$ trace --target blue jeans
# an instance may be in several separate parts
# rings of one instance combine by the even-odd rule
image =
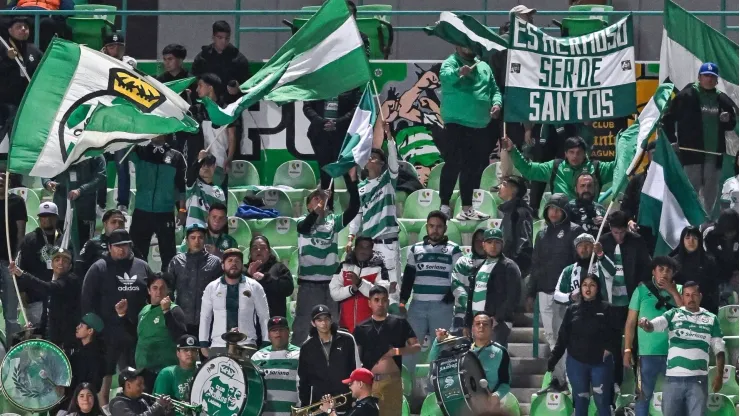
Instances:
[[[2,303],[2,307],[5,323],[6,342],[9,346],[13,335],[20,331],[21,328],[18,322],[18,300],[12,279],[9,272],[9,262],[0,259],[0,296]]]
[[[130,154],[121,162],[122,157],[128,153],[128,149],[122,149],[115,152],[115,159],[117,166],[117,177],[118,182],[117,186],[118,190],[117,201],[118,205],[123,205],[127,207],[129,206],[130,192],[130,175],[129,166]],[[108,207],[109,209],[116,207]]]
[[[667,377],[667,375],[663,384],[662,411],[664,416],[701,416],[707,413],[708,387],[708,376]]]
[[[566,358],[566,372],[572,387],[572,395],[574,400],[575,416],[587,416],[592,388],[595,403],[599,416],[611,416],[611,393],[614,380],[614,358],[610,355],[598,365],[592,365],[583,363],[568,355]]]
[[[438,301],[423,301],[413,300],[409,306],[407,319],[415,334],[419,341],[423,343],[425,336],[429,335],[429,344],[430,346],[436,336],[435,329],[442,328],[449,330],[452,324],[453,314],[453,304],[448,304]],[[403,357],[404,363],[412,376],[414,378],[416,365],[420,358],[419,353]]]
[[[656,384],[659,376],[664,375],[666,370],[667,356],[649,355],[639,357],[640,363],[640,370],[642,398],[636,401],[635,412],[636,416],[648,416],[650,405]]]

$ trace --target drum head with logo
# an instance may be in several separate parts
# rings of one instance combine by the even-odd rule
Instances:
[[[249,410],[249,414],[260,414],[265,393],[261,377],[253,367],[226,356],[217,356],[205,363],[197,372],[192,383],[190,401],[195,404],[201,404],[203,408],[202,415],[215,416],[230,416],[246,414],[245,411]],[[254,381],[255,375],[260,382]]]
[[[42,340],[29,340],[18,344],[8,351],[0,366],[1,383],[3,393],[10,403],[23,410],[34,412],[42,412],[52,408],[62,401],[64,397],[64,388],[72,383],[72,375],[71,366],[68,359],[62,350],[52,343]]]
[[[469,351],[463,354],[435,361],[435,375],[433,382],[438,402],[444,414],[448,416],[465,416],[473,414],[472,409],[477,408],[484,408],[488,398],[488,392],[486,388],[480,385],[480,381],[485,379],[485,374],[479,360],[473,352]]]

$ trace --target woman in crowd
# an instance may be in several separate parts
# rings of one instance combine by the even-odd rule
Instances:
[[[622,329],[612,308],[602,297],[599,279],[590,274],[581,281],[580,289],[581,301],[568,306],[558,335],[556,344],[548,361],[548,370],[552,371],[567,349],[566,368],[567,375],[571,384],[576,416],[587,416],[592,386],[599,387],[593,390],[594,399],[599,416],[611,416],[611,388],[614,382],[614,354],[619,354]]]
[[[718,272],[715,260],[704,248],[703,236],[699,227],[689,226],[682,231],[680,240],[681,244],[671,253],[671,257],[678,262],[679,268],[674,278],[675,282],[682,285],[689,281],[694,281],[698,283],[702,290],[702,298],[701,307],[713,313],[717,313],[719,298],[719,285]]]
[[[77,386],[72,397],[73,399],[68,409],[67,416],[80,416],[84,415],[91,416],[106,416],[100,406],[93,387],[90,383],[84,382]]]
[[[256,236],[251,239],[249,250],[249,262],[247,268],[247,275],[256,280],[261,284],[265,292],[267,298],[270,316],[287,316],[286,298],[292,295],[294,288],[293,278],[290,271],[285,265],[278,261],[271,249],[269,241],[265,236]]]

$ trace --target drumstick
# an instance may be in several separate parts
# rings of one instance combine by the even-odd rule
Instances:
[[[55,387],[69,387],[69,385],[59,385],[55,383],[54,382],[47,374],[45,370],[41,369],[43,370],[40,370],[39,375],[41,379],[48,382]]]

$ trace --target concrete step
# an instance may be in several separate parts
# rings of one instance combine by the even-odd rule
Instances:
[[[531,343],[533,339],[533,329],[530,327],[513,327],[508,339],[509,343]],[[544,329],[540,328],[539,333],[539,342],[546,342],[544,333]]]
[[[547,370],[547,360],[543,358],[533,358],[529,357],[511,357],[512,371],[513,377],[524,375],[544,375]]]
[[[510,356],[517,357],[522,357],[533,358],[533,347],[532,343],[513,343],[509,342],[508,347],[508,351]],[[549,345],[546,343],[539,343],[538,358],[545,358],[549,357]]]
[[[525,403],[531,403],[531,395],[539,391],[539,388],[511,388],[512,394],[516,397],[520,404]]]
[[[528,416],[530,413],[531,403],[520,403],[520,414],[523,416]]]
[[[542,384],[544,376],[543,374],[519,374],[512,377],[511,386],[513,388],[540,388]]]

